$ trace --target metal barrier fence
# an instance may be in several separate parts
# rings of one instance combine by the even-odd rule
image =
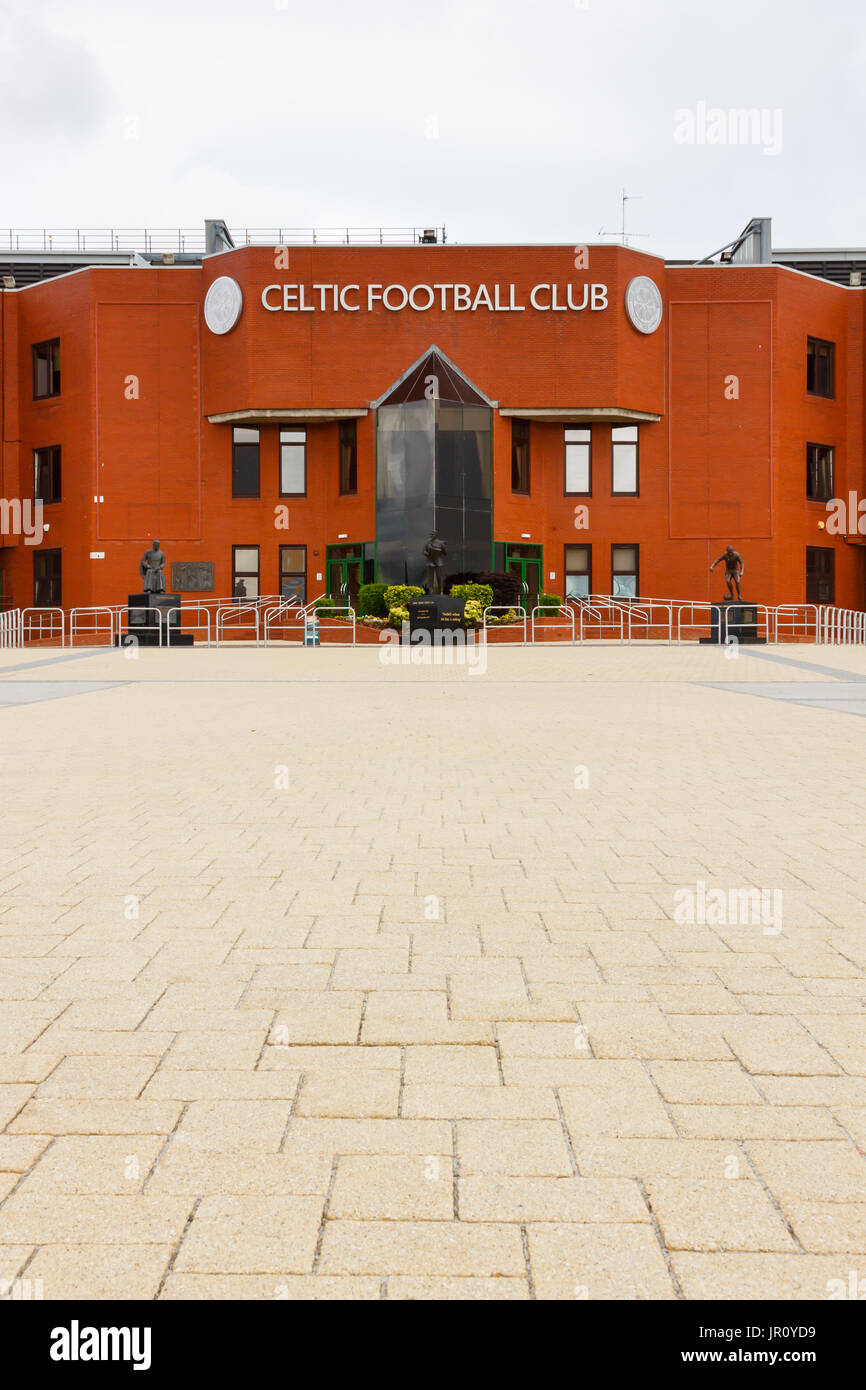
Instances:
[[[487,640],[488,620],[488,614],[499,612],[504,614],[513,612],[518,619],[522,618],[522,643],[526,645],[527,637],[527,615],[525,607],[519,605],[491,605],[483,610],[482,619],[482,629],[485,641]],[[502,630],[499,624],[496,624],[497,630]]]
[[[554,609],[552,606],[538,605],[532,609],[530,617],[531,641],[536,642],[536,628],[544,629],[549,628],[557,629],[564,625],[560,622],[541,622],[535,615],[543,614],[550,619],[554,614],[560,615],[565,613],[570,626],[570,641],[573,646],[575,642],[575,622],[573,605],[563,604]]]
[[[55,642],[59,636],[60,646],[65,646],[65,614],[63,609],[58,607],[44,608],[31,607],[21,610],[21,646],[28,643]]]
[[[819,614],[819,631],[818,642],[837,645],[863,645],[866,640],[866,615],[863,611],[839,609],[834,607],[823,607]]]
[[[104,620],[107,616],[107,645],[113,646],[115,633],[115,609],[107,606],[95,606],[69,610],[69,645],[74,647],[76,637],[83,635],[98,639],[104,636],[106,631]],[[105,644],[97,640],[92,645],[102,645]]]
[[[21,617],[21,609],[11,609],[0,612],[0,649],[17,649],[23,645],[23,639]]]

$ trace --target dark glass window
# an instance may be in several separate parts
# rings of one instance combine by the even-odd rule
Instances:
[[[260,433],[259,428],[234,427],[232,439],[232,497],[258,497],[260,493]]]
[[[233,575],[232,596],[239,599],[257,598],[259,594],[259,546],[234,546],[232,551],[233,559]]]
[[[832,398],[835,394],[835,346],[833,342],[810,337],[807,341],[807,391],[812,394]]]
[[[565,493],[573,495],[591,495],[591,429],[587,427],[566,427],[564,431],[565,451]]]
[[[587,597],[591,592],[591,563],[592,549],[590,545],[573,545],[565,547],[565,597]]]
[[[833,549],[820,547],[806,547],[806,602],[820,604],[835,604],[835,553]]]
[[[339,489],[341,494],[353,494],[357,492],[358,483],[357,464],[357,420],[348,420],[340,422],[339,435]]]
[[[635,545],[613,545],[611,560],[612,595],[616,597],[631,598],[637,597],[639,590],[639,547]]]
[[[306,429],[281,429],[279,437],[280,441],[280,496],[304,495],[306,491]]]
[[[514,419],[512,423],[512,491],[526,494],[530,493],[530,421]]]
[[[60,393],[60,338],[35,344],[32,349],[33,371],[33,398],[37,399],[55,396]]]
[[[618,426],[612,429],[612,495],[638,495],[638,426]]]
[[[302,606],[306,600],[306,546],[280,546],[280,598],[294,600]]]
[[[808,500],[825,501],[830,500],[834,495],[834,448],[830,446],[807,442],[807,465],[806,494]]]
[[[61,549],[34,550],[33,559],[34,607],[62,607],[61,556]]]
[[[61,447],[56,445],[34,450],[34,498],[45,503],[55,503],[61,501]]]

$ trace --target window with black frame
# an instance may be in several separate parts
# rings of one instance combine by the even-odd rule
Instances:
[[[232,546],[232,597],[238,600],[258,598],[259,594],[260,571],[259,546]]]
[[[810,337],[807,341],[807,393],[833,399],[835,393],[835,344],[830,341]]]
[[[35,343],[32,348],[33,386],[33,399],[41,399],[58,395],[60,391],[61,378],[60,373],[60,338]]]
[[[591,592],[592,560],[592,545],[570,545],[565,547],[565,560],[564,565],[566,598],[586,598]]]
[[[232,496],[236,498],[260,497],[260,432],[258,428],[242,427],[234,427],[232,438]]]
[[[357,494],[358,486],[357,457],[357,421],[353,419],[340,422],[339,433],[339,490],[341,495]]]
[[[46,504],[61,502],[61,446],[55,445],[34,450],[34,498]]]
[[[280,546],[280,598],[293,601],[302,606],[306,600],[306,546]]]
[[[614,597],[629,598],[637,598],[639,591],[639,546],[629,544],[627,545],[613,545],[611,549],[611,592]]]
[[[569,426],[564,428],[565,472],[565,483],[564,490],[567,495],[591,495],[592,488],[591,473],[591,427],[573,427]]]
[[[613,495],[637,495],[639,491],[638,454],[638,425],[612,427],[612,477],[611,490]]]
[[[280,457],[280,496],[306,495],[306,428],[298,429],[281,429],[279,433]]]
[[[806,602],[810,603],[831,605],[835,603],[835,551],[828,547],[806,547]]]
[[[808,500],[826,502],[834,496],[834,450],[831,446],[809,442],[806,447],[807,455],[806,495]]]
[[[61,549],[54,549],[33,551],[33,586],[35,607],[62,607],[62,572]]]
[[[525,420],[513,419],[512,424],[512,491],[528,495],[530,491],[530,422]]]

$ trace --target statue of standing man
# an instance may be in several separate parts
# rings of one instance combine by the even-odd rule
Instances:
[[[424,548],[424,554],[426,561],[427,587],[430,594],[441,594],[443,590],[444,559],[448,549],[435,530],[434,530]]]
[[[735,589],[737,602],[741,600],[740,584],[744,571],[744,563],[741,555],[729,544],[722,555],[717,558],[710,567],[711,574],[717,565],[724,561],[725,565],[725,576],[729,599],[733,599]]]
[[[142,593],[162,593],[166,591],[165,572],[166,555],[160,548],[160,542],[157,538],[144,554],[140,563],[140,572],[143,578]]]

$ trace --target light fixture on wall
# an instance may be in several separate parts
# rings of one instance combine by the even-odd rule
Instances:
[[[531,533],[522,533],[522,539],[531,539]]]
[[[339,533],[338,535],[338,539],[340,540],[347,539],[348,537],[347,533]]]
[[[8,274],[4,274],[2,277],[2,284],[4,289],[14,289],[16,286],[16,281],[14,275]]]

